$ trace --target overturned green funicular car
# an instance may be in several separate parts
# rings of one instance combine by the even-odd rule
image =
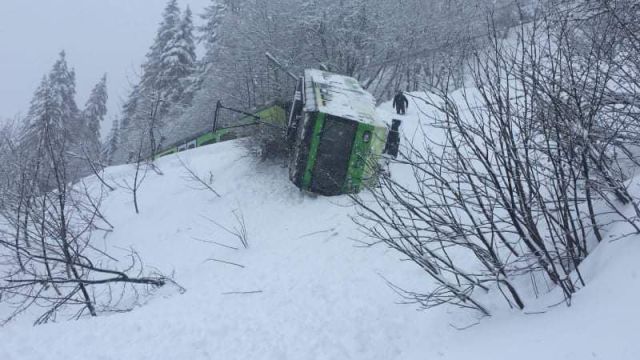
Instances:
[[[364,90],[356,79],[310,68],[298,81],[294,97],[289,108],[288,119],[282,102],[270,104],[250,112],[225,107],[218,101],[213,118],[213,124],[207,129],[172,144],[155,153],[155,158],[190,149],[223,141],[245,137],[257,132],[259,124],[282,129],[283,139],[290,148],[289,173],[291,181],[302,190],[328,196],[357,192],[375,179],[381,154],[391,148],[397,150],[398,136],[390,137],[393,146],[387,146],[388,126],[375,118],[376,106],[373,96]],[[236,116],[230,121],[221,121],[221,111],[233,112]],[[399,121],[395,120],[390,133],[397,135]]]
[[[290,180],[302,190],[329,196],[357,192],[375,177],[378,167],[378,160],[385,148],[388,130],[387,125],[375,118],[376,105],[373,96],[364,90],[356,79],[310,68],[299,81],[289,116],[287,136],[292,148],[289,166]]]

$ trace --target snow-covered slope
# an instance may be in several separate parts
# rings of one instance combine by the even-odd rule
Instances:
[[[182,296],[173,291],[158,295],[133,312],[34,327],[23,318],[0,329],[0,359],[191,359],[485,359],[640,359],[640,308],[636,305],[640,290],[639,270],[640,238],[631,238],[601,245],[582,266],[589,284],[574,299],[573,307],[546,307],[550,299],[541,299],[539,308],[547,312],[531,315],[496,310],[494,315],[465,330],[456,330],[477,323],[476,314],[443,307],[426,312],[417,311],[414,305],[399,305],[400,298],[386,284],[385,279],[409,290],[420,290],[428,281],[420,271],[384,247],[363,248],[358,240],[365,240],[348,216],[356,214],[347,197],[313,197],[301,193],[288,181],[286,169],[277,164],[256,164],[235,141],[179,153],[180,158],[203,177],[214,176],[214,187],[222,197],[195,188],[176,155],[158,160],[163,176],[150,172],[142,186],[140,197],[141,215],[135,215],[130,194],[122,189],[110,193],[105,203],[105,214],[115,226],[115,232],[95,240],[113,254],[122,248],[135,247],[149,269],[154,267],[165,273],[174,272],[176,281],[188,290]],[[249,249],[243,249],[234,237],[208,219],[228,228],[237,226],[234,213],[244,216],[248,232]],[[133,169],[127,165],[108,169],[107,178],[119,184],[132,177]],[[413,102],[402,126],[410,134],[421,117]],[[382,115],[391,111],[389,103],[380,108]],[[238,248],[238,251],[217,245],[213,241]]]

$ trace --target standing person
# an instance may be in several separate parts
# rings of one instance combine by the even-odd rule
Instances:
[[[408,100],[404,94],[399,90],[395,96],[393,100],[393,106],[396,110],[398,115],[405,115],[407,109],[409,104]]]

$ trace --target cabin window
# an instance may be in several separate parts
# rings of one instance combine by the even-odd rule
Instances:
[[[310,190],[321,194],[330,195],[336,195],[341,193],[347,177],[353,144],[357,134],[358,123],[334,116],[328,114],[323,127],[320,142],[317,149]]]

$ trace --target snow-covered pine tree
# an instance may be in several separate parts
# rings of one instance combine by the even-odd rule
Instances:
[[[193,31],[194,29],[191,9],[187,7],[182,18],[178,24],[176,29],[173,33],[173,37],[168,41],[165,48],[162,53],[160,66],[159,79],[159,87],[164,99],[172,106],[177,106],[181,107],[189,104],[192,96],[185,91],[190,88],[190,84],[193,80],[192,77],[196,68],[196,61],[195,44]]]
[[[141,97],[141,88],[140,84],[135,84],[123,106],[122,113],[122,117],[119,122],[118,147],[114,149],[110,156],[110,164],[117,164],[126,162],[126,154],[124,150],[130,144],[132,137],[128,134],[134,119],[139,100]]]
[[[171,126],[166,121],[171,110],[171,118],[177,118],[184,108],[190,105],[193,95],[197,88],[196,71],[196,54],[192,13],[188,7],[182,15],[176,0],[169,0],[164,10],[159,28],[142,69],[141,80],[133,89],[123,109],[118,147],[114,156],[115,162],[127,162],[132,151],[137,152],[142,142],[148,145],[143,146],[145,155],[159,145],[158,139],[163,138],[163,131],[171,131]],[[148,139],[141,141],[142,136]]]
[[[75,100],[76,89],[75,85],[75,71],[69,68],[66,59],[66,53],[62,50],[49,75],[49,83],[54,104],[58,113],[56,119],[59,123],[60,128],[64,130],[65,134],[72,144],[77,144],[86,128],[86,124],[82,121],[78,107]]]
[[[101,144],[100,128],[105,116],[107,112],[107,102],[108,98],[107,89],[107,78],[105,74],[92,90],[89,98],[85,106],[82,116],[86,125],[87,132],[83,140],[83,144],[92,161],[97,161],[100,154]]]
[[[24,155],[23,163],[30,172],[30,178],[39,181],[42,190],[49,188],[53,173],[64,172],[64,176],[70,179],[78,178],[83,172],[82,163],[76,155],[78,148],[79,140],[83,138],[85,131],[84,124],[81,118],[75,100],[75,72],[67,66],[65,53],[61,52],[59,57],[49,74],[43,78],[33,97],[29,111],[19,141],[19,147]],[[56,169],[50,168],[53,163],[65,165]]]
[[[165,124],[162,119],[162,105],[166,103],[160,96],[158,91],[148,91],[140,86],[136,86],[125,104],[123,115],[120,125],[118,140],[118,145],[113,156],[113,163],[124,163],[133,161],[136,154],[141,154],[145,157],[150,156],[152,152],[157,151],[158,140],[162,137],[161,132]]]
[[[198,59],[195,64],[195,70],[191,77],[186,82],[185,93],[184,97],[189,100],[191,106],[180,114],[178,121],[181,125],[171,130],[174,139],[189,135],[206,128],[209,124],[211,114],[210,103],[221,97],[216,94],[225,92],[219,84],[220,67],[214,66],[220,50],[221,30],[225,25],[224,20],[228,10],[234,6],[230,0],[209,0],[209,4],[199,16],[203,25],[196,27],[197,34],[196,38],[199,43],[203,45],[205,52],[202,58]]]
[[[51,88],[52,104],[51,108],[55,114],[53,118],[54,130],[48,134],[49,141],[54,141],[54,145],[48,144],[49,147],[55,146],[54,150],[49,149],[50,163],[64,164],[65,178],[74,179],[87,174],[88,166],[82,154],[82,142],[87,132],[87,125],[84,121],[75,99],[76,92],[75,71],[67,65],[66,53],[62,50],[49,75],[49,84]]]
[[[143,88],[150,91],[152,90],[162,92],[163,88],[167,84],[161,78],[160,74],[163,55],[169,42],[175,37],[175,33],[178,29],[181,19],[180,10],[176,0],[169,0],[162,14],[162,20],[160,24],[153,44],[147,54],[147,59],[143,67],[143,72],[141,82]]]
[[[18,128],[15,126],[19,120],[17,117],[13,119],[5,118],[0,119],[0,147],[0,171],[0,179],[4,179],[0,183],[0,198],[6,199],[5,195],[7,191],[12,191],[20,180],[17,163],[19,163],[20,153],[16,147],[17,135]],[[6,202],[0,203],[0,211],[5,210]]]
[[[70,143],[74,143],[80,138],[84,128],[83,122],[79,115],[79,111],[75,101],[75,72],[68,67],[65,54],[63,50],[49,74],[43,78],[32,99],[25,126],[23,131],[21,143],[32,146],[43,140],[47,131],[53,133],[58,137],[63,138]]]
[[[204,21],[204,25],[198,27],[199,34],[198,39],[203,45],[205,49],[205,54],[202,63],[206,66],[214,62],[218,48],[220,37],[220,30],[225,13],[227,8],[223,1],[219,0],[212,0],[199,17]]]
[[[210,4],[205,8],[203,13],[199,15],[204,24],[196,28],[198,34],[196,38],[198,42],[202,44],[205,50],[203,57],[196,62],[196,72],[192,77],[192,81],[190,81],[190,87],[185,91],[192,97],[201,90],[210,70],[212,70],[214,64],[220,47],[220,33],[225,15],[228,9],[228,1],[220,0],[210,0]]]
[[[162,117],[168,110],[170,105],[165,95],[171,91],[166,90],[174,85],[161,79],[163,53],[167,48],[168,44],[175,36],[181,22],[181,14],[176,0],[169,0],[163,11],[162,18],[155,39],[146,56],[139,82],[134,85],[123,107],[123,115],[119,125],[118,147],[114,151],[112,159],[113,163],[122,163],[130,161],[132,154],[139,148],[142,137],[151,132],[156,132],[157,128],[152,130],[147,129],[149,113],[150,109],[156,109],[155,105],[159,105],[154,113],[154,120]],[[157,125],[161,123],[153,121]]]
[[[119,140],[120,134],[120,123],[117,118],[113,120],[112,127],[109,134],[108,138],[105,144],[104,153],[106,158],[107,164],[112,165],[114,162],[114,157],[118,149]]]
[[[52,117],[55,113],[52,108],[52,99],[50,82],[48,77],[44,76],[34,94],[30,104],[30,108],[27,115],[25,124],[19,139],[19,144],[23,151],[28,154],[30,159],[36,161],[40,161],[42,157],[41,153],[43,146],[43,141],[45,134],[52,125]]]

